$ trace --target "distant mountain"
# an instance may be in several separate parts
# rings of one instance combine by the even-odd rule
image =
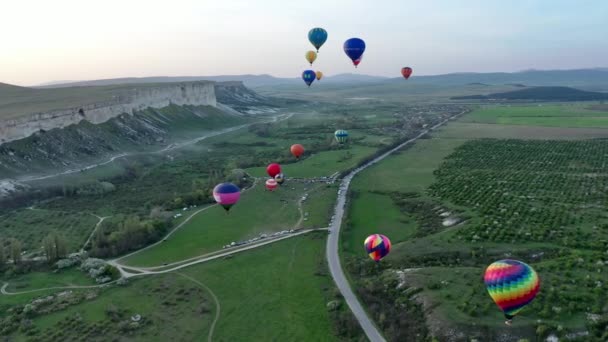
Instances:
[[[51,81],[42,83],[38,85],[39,87],[46,86],[58,85],[59,84],[73,83],[80,82],[76,80],[58,80],[56,81]]]
[[[515,84],[524,84],[528,86],[566,86],[598,90],[608,90],[608,70],[598,69],[581,69],[579,70],[546,70],[542,71],[536,70],[525,71],[513,73],[460,73],[430,76],[423,76],[413,77],[409,80],[413,83],[431,84],[451,86],[456,85],[461,85],[473,83],[482,83],[492,85]],[[395,79],[395,81],[401,81],[400,77]]]
[[[579,88],[587,90],[603,90],[608,91],[608,68],[596,68],[594,69],[560,70],[530,70],[512,73],[499,72],[495,73],[456,73],[426,76],[418,76],[414,75],[406,82],[414,84],[428,84],[440,86],[453,86],[475,84],[496,85],[513,84],[531,86],[566,86]],[[89,86],[122,84],[179,82],[205,80],[221,82],[228,81],[242,81],[245,86],[254,88],[260,87],[304,84],[299,77],[287,78],[279,78],[267,74],[255,75],[247,74],[245,75],[194,76],[170,77],[166,76],[135,78],[123,78],[83,81],[39,86],[43,88],[54,88],[76,86]],[[404,81],[402,77],[391,78],[360,74],[349,73],[323,77],[322,82],[326,84],[394,83]]]
[[[453,100],[489,100],[493,101],[510,100],[522,100],[545,101],[585,101],[608,100],[608,93],[593,92],[576,89],[568,87],[533,87],[529,88],[507,92],[490,94],[488,95],[477,95],[452,97]]]
[[[209,76],[160,76],[135,78],[137,77],[106,79],[81,81],[62,83],[57,82],[52,84],[48,84],[36,86],[36,88],[59,88],[85,86],[99,86],[125,84],[156,83],[164,83],[185,82],[206,80],[219,82],[242,81],[246,86],[251,87],[266,85],[273,85],[287,83],[295,83],[298,79],[277,78],[270,75],[262,74],[264,75],[231,75]]]
[[[209,76],[184,76],[172,77],[166,76],[133,78],[122,78],[80,81],[63,83],[59,82],[51,82],[41,85],[35,87],[38,88],[59,88],[79,86],[98,86],[124,84],[157,83],[195,81],[206,80],[219,82],[242,81],[245,86],[249,87],[272,86],[286,84],[298,84],[302,82],[300,78],[280,78],[265,74],[257,75],[247,75],[231,75]],[[346,73],[332,76],[327,76],[323,78],[323,83],[350,83],[373,82],[382,82],[390,79],[386,77]]]

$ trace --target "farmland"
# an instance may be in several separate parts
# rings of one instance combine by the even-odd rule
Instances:
[[[342,244],[344,259],[352,278],[358,286],[358,294],[371,309],[382,303],[391,310],[394,302],[413,301],[406,309],[412,314],[425,310],[427,335],[441,339],[447,331],[484,340],[508,336],[512,339],[554,335],[558,336],[586,331],[599,340],[604,340],[602,326],[606,310],[606,249],[608,245],[608,218],[603,209],[608,200],[605,192],[607,176],[605,169],[608,144],[603,140],[579,140],[588,137],[605,137],[607,132],[600,129],[562,128],[531,127],[476,123],[477,117],[502,112],[503,107],[472,113],[441,129],[432,136],[364,171],[353,182],[348,220]],[[487,294],[481,280],[485,267],[493,261],[502,258],[512,258],[527,261],[536,269],[542,280],[542,289],[536,300],[516,317],[514,326],[506,330],[500,313]],[[384,233],[393,240],[393,252],[376,268],[358,252],[362,240],[370,233]],[[377,312],[375,318],[389,339],[405,331],[415,331],[411,325],[380,318]],[[542,112],[528,106],[513,115],[550,115],[549,111]],[[561,107],[558,115],[578,114]],[[501,139],[492,139],[496,133]]]

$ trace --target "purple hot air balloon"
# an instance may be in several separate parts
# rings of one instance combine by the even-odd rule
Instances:
[[[231,183],[222,183],[217,185],[213,190],[213,196],[217,203],[219,204],[228,212],[233,205],[239,200],[240,196],[240,189],[235,185]]]

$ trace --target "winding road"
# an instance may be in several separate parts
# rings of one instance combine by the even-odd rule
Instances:
[[[378,342],[386,341],[356,297],[341,266],[339,252],[339,235],[344,213],[344,208],[346,201],[346,196],[351,181],[356,174],[382,160],[396,151],[414,142],[426,134],[435,129],[465,113],[466,111],[449,118],[441,122],[422,132],[415,137],[403,143],[372,160],[366,164],[354,170],[345,177],[340,184],[340,191],[334,211],[334,219],[330,226],[330,234],[327,240],[326,251],[330,272],[341,294],[370,341],[374,342]]]
[[[422,132],[415,137],[401,144],[349,173],[340,183],[340,190],[334,211],[334,217],[329,228],[306,229],[257,242],[252,244],[237,247],[229,248],[224,251],[211,253],[167,265],[156,267],[136,267],[120,264],[120,260],[162,243],[162,240],[156,243],[134,252],[116,259],[107,262],[118,268],[124,278],[128,278],[173,272],[187,267],[267,245],[279,241],[315,231],[329,229],[330,233],[326,245],[326,254],[331,275],[344,299],[370,341],[385,341],[382,335],[368,315],[351,288],[340,262],[339,251],[339,235],[344,214],[344,209],[346,202],[346,195],[353,177],[361,171],[377,163],[393,153],[414,142],[425,135],[448,122],[466,113],[464,111],[441,122]],[[0,292],[4,295],[15,295],[53,289],[90,288],[105,286],[110,284],[87,286],[69,286],[46,288],[20,292],[7,292],[8,282],[0,288]],[[209,333],[208,340],[212,339],[213,329],[219,317],[219,301],[207,287],[194,279],[190,279],[208,290],[216,300],[217,314]],[[199,213],[212,207],[208,206],[195,212],[168,233],[165,239],[171,235]],[[196,139],[198,141],[213,136],[229,132],[247,125],[230,128]],[[98,227],[105,218],[99,217]],[[301,199],[298,203],[302,217]],[[301,217],[296,226],[301,223]],[[188,278],[185,274],[177,273]],[[278,117],[274,117],[275,121],[278,121]],[[132,273],[128,271],[133,271],[139,273]],[[285,118],[291,117],[292,113]]]

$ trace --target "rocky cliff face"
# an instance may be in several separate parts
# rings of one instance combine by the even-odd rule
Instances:
[[[217,107],[214,82],[201,81],[173,84],[160,84],[156,86],[144,85],[140,86],[136,85],[126,93],[116,96],[114,101],[103,103],[92,103],[88,105],[79,107],[33,114],[22,118],[0,122],[0,144],[28,137],[37,132],[43,132],[56,128],[63,128],[85,120],[95,124],[99,124],[125,113],[130,114],[148,108],[163,108],[172,104],[179,105],[188,105],[199,106],[204,105]]]

